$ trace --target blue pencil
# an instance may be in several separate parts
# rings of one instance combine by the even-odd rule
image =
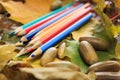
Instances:
[[[72,4],[71,2],[70,4],[68,4],[64,6],[53,11],[45,15],[34,20],[26,24],[25,24],[18,28],[14,31],[9,34],[11,36],[12,36],[22,30],[27,28],[32,25],[48,17],[61,11],[73,5]]]
[[[27,34],[21,38],[20,43],[23,43],[31,40],[31,39],[35,34],[43,29],[56,21],[65,16],[78,9],[82,6],[84,5],[82,4],[79,5],[75,7],[70,10],[69,10],[64,13],[60,15],[55,18],[54,18],[51,20],[45,23],[39,27],[37,28],[33,31]]]
[[[79,20],[71,26],[63,31],[53,38],[41,46],[30,55],[27,60],[31,60],[37,56],[40,55],[49,48],[53,46],[63,39],[73,31],[77,29],[84,24],[89,21],[92,17],[93,16],[92,13],[90,13],[84,17],[83,18]]]

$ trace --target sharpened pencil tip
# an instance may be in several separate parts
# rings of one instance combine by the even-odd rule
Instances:
[[[24,55],[27,53],[26,50],[26,48],[24,48],[15,56],[18,57]]]
[[[17,46],[23,46],[24,45],[23,42],[20,41],[15,44]]]
[[[34,59],[35,55],[33,52],[32,54],[25,60],[30,61],[33,59]]]
[[[14,57],[18,57],[22,55],[18,54]]]
[[[16,32],[11,32],[9,35],[9,37],[12,37],[15,33]]]
[[[22,30],[16,34],[18,35],[16,36],[22,36],[26,34],[27,33],[23,30]]]

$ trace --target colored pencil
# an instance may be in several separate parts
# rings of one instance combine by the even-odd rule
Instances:
[[[42,26],[35,29],[35,30],[27,34],[20,39],[19,43],[23,43],[31,40],[31,39],[35,34],[43,29],[56,21],[65,16],[69,14],[77,9],[79,9],[82,5],[83,4],[76,6],[77,7],[70,9],[72,10],[67,11],[59,16],[58,16],[55,18],[42,25],[40,25]]]
[[[58,28],[56,29],[50,30],[52,29],[47,30],[48,32],[48,36],[47,34],[42,37],[39,38],[39,41],[35,41],[34,44],[35,45],[28,44],[28,46],[27,46],[20,51],[17,56],[17,57],[23,55],[32,51],[39,47],[41,44],[42,43],[43,44],[58,34],[71,25],[81,18],[83,17],[91,11],[91,8],[84,9],[86,8],[84,6],[82,10],[82,8],[79,9],[83,11],[80,12],[78,9],[78,12],[72,15],[75,15],[70,17],[69,17],[63,21],[56,25],[55,24],[55,28]],[[46,32],[43,32],[44,35]],[[44,28],[43,30],[45,30]],[[33,47],[30,47],[31,46]]]
[[[91,5],[88,3],[84,5],[80,8],[80,10],[79,9],[67,15],[68,15],[55,22],[55,25],[51,25],[47,27],[40,31],[32,39],[34,39],[35,37],[38,37],[38,38],[41,37],[41,33],[43,33],[43,35],[46,35],[46,33],[47,33],[52,30],[51,29],[55,29],[57,25],[61,25],[61,24],[64,24],[66,21],[70,19],[71,20],[71,17],[73,17],[75,14],[79,13],[81,10],[83,10]],[[68,18],[70,18],[68,19]],[[46,32],[44,33],[44,32]],[[82,8],[83,8],[83,9]]]
[[[87,22],[92,18],[92,14],[91,13],[89,14],[75,23],[68,28],[66,29],[62,32],[53,38],[43,45],[41,46],[30,55],[27,59],[29,61],[35,58],[40,55],[49,48],[53,46],[63,39],[64,38],[73,31],[75,30]]]
[[[30,31],[35,30],[37,27],[40,27],[43,24],[47,22],[50,20],[71,9],[76,6],[71,6],[71,7],[67,8],[65,10],[63,10],[42,20],[42,21],[37,22],[37,23],[25,29],[20,31],[20,32],[17,33],[17,36],[21,36],[26,34],[29,33]],[[76,5],[77,6],[77,5]]]
[[[25,29],[30,26],[48,17],[61,11],[73,5],[72,4],[71,2],[70,4],[68,4],[64,6],[53,11],[45,15],[34,20],[26,24],[25,24],[18,28],[14,31],[9,34],[9,36],[12,36],[22,30]]]
[[[84,10],[82,9],[81,8],[82,11],[77,14],[76,14],[70,18],[69,18],[57,25],[46,31],[45,32],[43,28],[43,32],[40,34],[42,35],[40,35],[37,37],[35,38],[39,39],[31,44],[32,43],[28,43],[27,47],[29,47],[29,45],[32,46],[29,51],[29,48],[27,52],[35,49],[39,46],[45,43],[52,38],[61,32],[65,29],[67,28],[78,20],[83,17],[91,11],[91,8],[89,8]]]

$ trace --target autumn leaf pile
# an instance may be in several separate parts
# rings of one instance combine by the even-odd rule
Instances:
[[[65,49],[64,56],[68,58],[67,59],[69,58],[69,62],[70,61],[75,64],[79,66],[80,66],[82,72],[86,72],[89,66],[89,65],[86,64],[82,58],[82,57],[79,53],[79,38],[81,37],[88,36],[93,36],[98,37],[104,39],[110,43],[111,43],[109,49],[106,51],[96,51],[97,54],[99,58],[99,61],[105,61],[114,59],[115,60],[120,61],[120,55],[116,55],[116,53],[120,53],[120,52],[116,52],[116,46],[118,43],[116,39],[116,38],[120,33],[120,26],[118,25],[113,24],[113,23],[108,16],[104,13],[103,14],[103,10],[105,7],[105,1],[103,0],[93,0],[98,3],[94,8],[95,11],[100,18],[101,18],[101,22],[95,19],[92,19],[86,24],[79,29],[76,30],[71,33],[70,38],[71,39],[67,38],[63,40],[67,45],[67,46]],[[0,1],[0,2],[11,15],[9,19],[11,19],[13,20],[21,23],[24,24],[34,19],[50,12],[50,5],[52,4],[53,0],[42,0],[42,2],[41,4],[41,0],[26,0],[26,2],[24,4],[20,2],[15,2],[10,0],[6,2],[4,2]],[[15,47],[14,42],[16,42],[20,39],[15,37],[9,38],[8,33],[7,34],[3,34],[2,42],[3,41],[9,42],[5,44],[8,44],[6,45],[0,45],[0,57],[3,57],[1,58],[0,59],[0,70],[2,70],[9,60],[12,59],[16,61],[17,60],[25,61],[24,60],[24,58],[28,57],[28,55],[23,56],[16,59],[15,57],[15,60],[13,56],[17,54]],[[40,63],[40,60],[36,60],[36,61],[29,63],[35,68],[41,67],[39,63]],[[120,6],[120,1],[118,0],[114,0],[117,7]],[[65,1],[64,1],[63,5],[67,4],[67,3],[71,2],[71,0],[67,0]],[[57,57],[55,61],[60,61]],[[10,43],[11,41],[12,45],[8,43]],[[119,11],[118,13],[120,14]],[[15,40],[17,41],[12,41]],[[44,8],[43,6],[44,4]]]

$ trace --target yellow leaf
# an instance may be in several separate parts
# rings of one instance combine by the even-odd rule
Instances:
[[[115,49],[116,54],[117,58],[119,58],[120,60],[120,43],[117,43]]]
[[[95,28],[96,24],[98,24],[98,21],[94,19],[91,19],[90,21],[79,29],[75,31],[72,32],[72,36],[74,40],[78,41],[80,37],[87,36],[92,36],[94,28]]]
[[[15,57],[16,53],[14,52],[15,48],[15,45],[10,44],[8,45],[4,45],[0,46],[0,71],[1,71],[9,60],[13,58],[14,55]]]
[[[33,20],[50,12],[50,7],[54,0],[26,0],[26,2],[24,4],[20,2],[15,2],[11,0],[4,2],[0,1],[0,2],[11,15],[11,17],[10,18],[16,21],[20,22],[24,24]],[[67,4],[68,3],[72,1],[70,0],[65,0],[64,2],[63,0],[63,5]]]
[[[112,28],[112,32],[115,38],[120,32],[120,26],[118,26],[112,25],[111,30]]]
[[[114,1],[116,6],[119,7],[120,7],[120,0],[112,0]]]
[[[8,0],[10,1],[4,2],[0,1],[1,4],[2,2],[2,4],[5,8],[11,15],[11,17],[10,18],[14,20],[22,23],[26,23],[36,18],[45,14],[49,12],[50,11],[49,7],[50,9],[50,4],[51,4],[53,0],[26,0],[26,2],[24,4],[20,2],[15,2],[11,0]]]
[[[120,35],[118,35],[117,38],[117,43],[115,49],[116,55],[119,60],[120,58]]]
[[[100,10],[103,11],[106,5],[105,2],[105,0],[99,0],[97,4],[98,5],[97,8],[99,5]]]

